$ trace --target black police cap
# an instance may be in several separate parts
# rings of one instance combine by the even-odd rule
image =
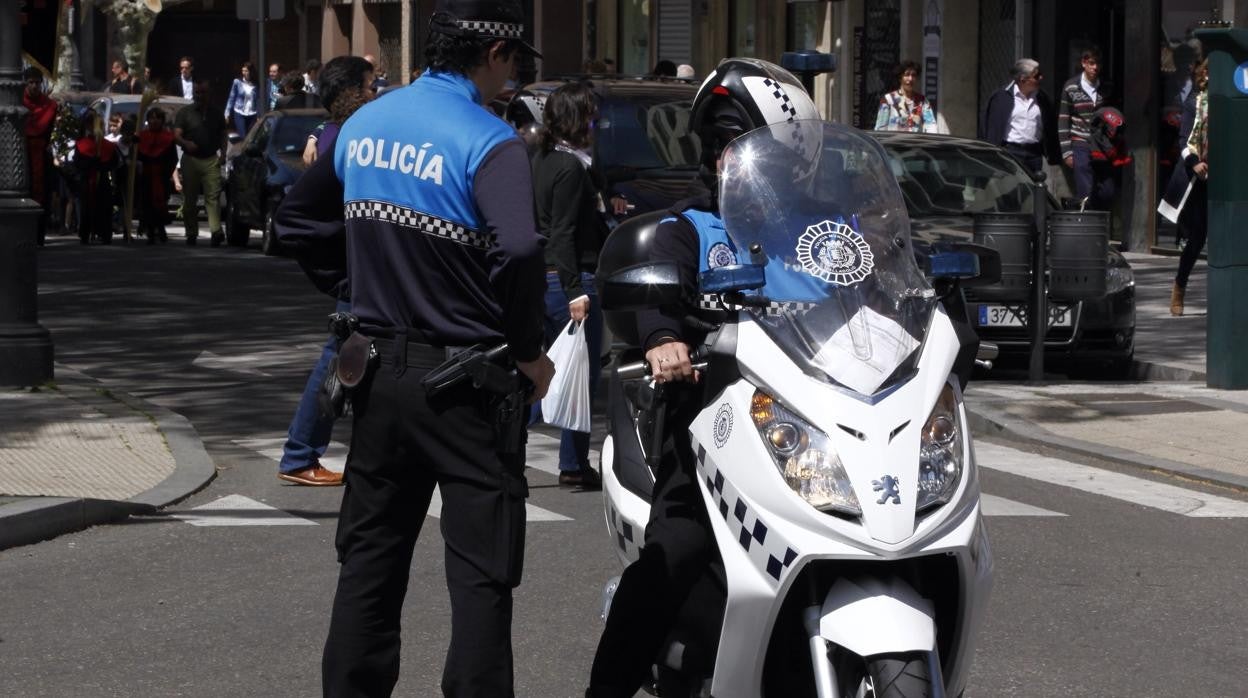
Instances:
[[[443,34],[488,39],[507,39],[517,41],[523,52],[538,58],[543,57],[535,48],[523,40],[524,16],[519,0],[438,0],[430,24],[430,30]]]

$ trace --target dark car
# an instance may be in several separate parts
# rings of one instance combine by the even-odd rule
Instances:
[[[667,208],[687,195],[688,186],[697,174],[700,158],[700,141],[689,130],[689,116],[697,85],[681,80],[593,76],[589,80],[598,99],[598,117],[595,124],[593,164],[604,182],[609,196],[622,195],[629,201],[631,215]],[[504,111],[504,115],[531,143],[535,124],[539,124],[546,96],[575,77],[536,82],[515,93]]]
[[[976,213],[1028,214],[1034,211],[1032,180],[1019,163],[1002,149],[980,141],[949,136],[889,132],[872,132],[888,153],[911,219],[913,235],[919,245],[945,240],[972,240]],[[1064,301],[1050,298],[1050,322],[1046,337],[1045,359],[1065,364],[1071,371],[1124,375],[1130,368],[1134,351],[1135,303],[1134,273],[1119,251],[1109,248],[1104,295],[1089,301]],[[1030,352],[1029,333],[1025,321],[1028,298],[1025,291],[1011,295],[970,288],[966,292],[969,315],[982,339],[998,344],[1004,357]],[[1049,195],[1050,205],[1056,208],[1056,201]]]
[[[276,254],[278,250],[271,223],[272,215],[286,193],[306,168],[301,158],[309,134],[329,116],[323,109],[297,109],[268,112],[255,124],[233,156],[227,162],[224,189],[227,201],[224,216],[228,242],[232,245],[247,246],[252,229],[262,230],[262,249],[265,254]]]

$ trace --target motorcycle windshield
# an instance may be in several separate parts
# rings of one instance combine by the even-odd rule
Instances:
[[[767,307],[748,310],[769,336],[809,374],[824,376],[855,392],[869,396],[908,375],[937,299],[915,260],[903,198],[880,145],[857,129],[820,121],[795,121],[759,128],[731,142],[721,159],[719,202],[725,228],[742,262],[765,263],[766,285],[757,292],[769,300]]]

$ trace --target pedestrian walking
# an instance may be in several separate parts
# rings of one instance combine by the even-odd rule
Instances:
[[[322,68],[321,60],[314,58],[310,58],[305,64],[305,70],[302,76],[304,80],[304,89],[308,94],[318,95],[320,90],[319,83],[319,75]]]
[[[320,463],[330,441],[336,415],[321,408],[320,399],[321,387],[338,349],[338,339],[332,335],[323,347],[321,354],[306,383],[303,393],[288,430],[288,436],[278,468],[278,478],[298,485],[313,486],[336,486],[342,484],[342,474],[325,468]],[[331,157],[341,124],[374,96],[371,87],[373,76],[372,66],[360,57],[344,56],[331,59],[322,72],[322,92],[330,110],[330,120],[318,127],[318,132],[309,136],[310,160],[305,150],[305,160],[310,166],[320,156]],[[349,282],[344,274],[328,285],[329,293],[336,298],[335,312],[346,313],[351,311]]]
[[[224,116],[230,123],[237,134],[244,137],[249,133],[256,120],[258,112],[257,105],[257,87],[254,75],[254,67],[251,62],[245,61],[240,65],[239,76],[233,80],[224,111]]]
[[[112,215],[114,203],[114,187],[113,176],[120,166],[120,157],[114,144],[105,138],[102,117],[97,113],[89,111],[75,145],[74,156],[75,167],[80,174],[79,194],[78,198],[82,209],[80,218],[79,235],[82,244],[87,244],[93,239],[103,244],[112,244]]]
[[[1023,58],[1015,62],[1011,82],[991,95],[988,102],[979,139],[1000,146],[1016,158],[1031,172],[1041,171],[1045,162],[1056,165],[1060,160],[1055,111],[1051,100],[1040,87],[1042,76],[1039,63],[1033,59]]]
[[[595,182],[592,166],[593,125],[597,115],[597,103],[592,90],[586,83],[569,83],[555,90],[545,102],[539,147],[532,160],[538,229],[547,239],[546,258],[545,337],[549,348],[570,320],[580,325],[588,344],[590,398],[595,394],[601,367],[600,355],[603,336],[603,318],[594,283],[598,255],[608,233],[602,183]],[[562,429],[560,438],[559,485],[595,489],[602,487],[599,474],[589,465],[589,433]]]
[[[1192,72],[1193,88],[1184,105],[1181,130],[1186,136],[1181,154],[1182,164],[1176,167],[1168,184],[1164,198],[1158,209],[1160,213],[1183,230],[1187,242],[1182,251],[1176,276],[1172,288],[1169,313],[1174,316],[1184,315],[1185,292],[1191,272],[1207,240],[1208,226],[1208,61],[1204,60],[1195,65]]]
[[[341,126],[333,158],[319,158],[295,185],[277,212],[278,233],[309,272],[328,259],[340,259],[344,237],[352,307],[359,328],[347,344],[377,351],[377,359],[353,393],[354,425],[336,541],[341,567],[322,664],[325,696],[389,695],[398,679],[401,612],[413,553],[436,484],[443,500],[441,520],[451,612],[451,637],[441,684],[445,696],[503,698],[514,695],[511,642],[512,590],[521,580],[527,487],[523,471],[523,415],[515,393],[498,385],[501,396],[463,381],[432,395],[422,380],[436,367],[465,358],[464,347],[506,345],[518,369],[534,383],[533,398],[544,396],[554,369],[542,352],[542,240],[533,223],[531,177],[525,148],[510,126],[482,106],[501,91],[521,52],[539,55],[521,40],[524,16],[519,0],[438,0],[431,22],[425,75],[411,87],[366,105]]]
[[[106,87],[105,91],[112,94],[142,94],[144,87],[144,83],[134,76],[130,75],[128,62],[123,58],[118,57],[111,63],[111,79]]]
[[[185,224],[187,245],[196,245],[198,236],[198,220],[197,197],[203,192],[205,209],[211,236],[211,245],[217,247],[225,240],[221,227],[219,201],[221,189],[221,166],[228,148],[226,123],[220,111],[208,104],[209,83],[202,81],[195,85],[194,103],[181,108],[175,116],[174,125],[175,142],[184,150],[180,163],[183,197],[182,216]]]
[[[322,108],[322,102],[318,96],[306,92],[303,74],[297,71],[290,71],[282,78],[282,95],[277,101],[275,106],[276,110],[295,109],[317,109]]]
[[[136,195],[139,200],[140,231],[146,236],[148,245],[167,242],[166,226],[169,222],[168,203],[171,190],[171,176],[177,162],[177,156],[173,132],[166,127],[167,116],[160,108],[150,108],[147,113],[146,128],[140,132],[136,149],[139,168],[139,186]]]
[[[43,86],[44,79],[41,71],[32,67],[24,72],[24,88],[21,101],[27,112],[23,132],[27,154],[27,170],[29,177],[31,196],[40,206],[42,210],[38,224],[37,240],[40,245],[44,243],[51,212],[51,197],[53,169],[51,165],[51,139],[58,108],[56,103],[45,94]]]
[[[195,82],[193,73],[194,63],[192,58],[188,56],[182,56],[179,61],[178,68],[178,74],[176,78],[170,82],[168,89],[171,96],[181,97],[187,99],[193,99],[194,95],[194,86]]]
[[[281,69],[279,64],[273,63],[268,66],[267,73],[266,93],[268,101],[267,106],[269,110],[273,110],[276,106],[277,100],[282,96],[281,85]]]
[[[1081,72],[1066,82],[1061,91],[1058,118],[1058,135],[1063,162],[1072,171],[1075,182],[1075,199],[1088,208],[1096,210],[1109,210],[1115,193],[1112,164],[1093,157],[1093,149],[1090,143],[1093,117],[1112,95],[1110,86],[1099,78],[1101,55],[1097,47],[1089,47],[1081,53]]]
[[[889,131],[922,132],[933,133],[938,129],[934,113],[929,102],[916,88],[919,78],[919,66],[914,61],[906,60],[899,64],[896,75],[898,87],[881,98],[874,130]]]

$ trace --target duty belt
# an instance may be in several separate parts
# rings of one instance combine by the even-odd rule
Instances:
[[[461,346],[437,346],[411,340],[374,337],[372,341],[382,363],[395,364],[400,353],[405,354],[405,367],[419,367],[428,368],[437,366],[468,348]],[[400,342],[405,343],[401,353],[396,345]]]

